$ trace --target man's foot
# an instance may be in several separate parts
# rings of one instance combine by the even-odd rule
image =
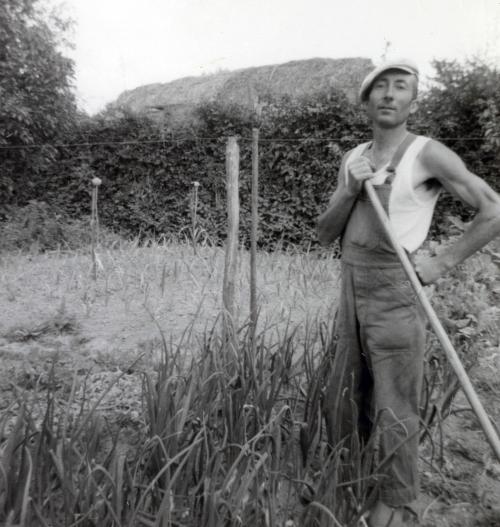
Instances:
[[[380,501],[379,500],[370,513],[368,521],[369,527],[406,527],[403,519],[405,510],[391,507]]]

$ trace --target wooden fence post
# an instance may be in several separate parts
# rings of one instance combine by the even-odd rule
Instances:
[[[256,349],[256,331],[258,314],[257,299],[257,273],[256,268],[258,228],[259,217],[258,212],[258,191],[259,169],[259,128],[252,128],[252,174],[251,197],[251,240],[250,275],[250,317],[252,333],[252,350],[255,355]]]
[[[91,241],[92,263],[92,272],[93,280],[96,281],[97,279],[97,260],[96,249],[98,241],[99,231],[98,206],[98,189],[101,184],[101,179],[97,177],[92,178],[91,219]]]
[[[227,142],[226,151],[226,182],[228,225],[228,233],[225,254],[225,262],[223,286],[224,323],[225,341],[231,340],[235,345],[235,324],[236,318],[235,287],[237,264],[239,228],[239,148],[236,137],[229,137]]]

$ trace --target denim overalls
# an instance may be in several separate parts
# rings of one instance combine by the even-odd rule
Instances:
[[[410,283],[364,189],[354,205],[342,239],[342,272],[340,300],[335,327],[334,337],[336,350],[331,374],[325,390],[324,408],[329,440],[334,446],[357,430],[364,445],[373,432],[378,435],[379,460],[389,456],[389,461],[382,467],[379,499],[391,506],[397,507],[411,502],[417,497],[419,488],[417,461],[418,452],[419,403],[423,374],[423,358],[425,346],[425,327],[424,316]],[[387,212],[391,185],[387,183],[373,186]]]

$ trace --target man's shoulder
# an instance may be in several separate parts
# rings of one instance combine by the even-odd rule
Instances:
[[[444,144],[438,140],[426,136],[426,141],[422,149],[420,154],[421,158],[425,163],[429,163],[432,165],[436,163],[446,163],[447,160],[451,160],[457,157],[455,153],[448,147]]]
[[[428,170],[428,172],[438,179],[445,178],[449,175],[463,170],[465,166],[461,158],[452,150],[447,146],[438,140],[429,138],[419,156],[422,166]]]

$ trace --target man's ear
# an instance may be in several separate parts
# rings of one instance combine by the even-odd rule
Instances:
[[[410,106],[410,114],[414,114],[418,109],[419,104],[417,99],[416,98],[412,100]]]

